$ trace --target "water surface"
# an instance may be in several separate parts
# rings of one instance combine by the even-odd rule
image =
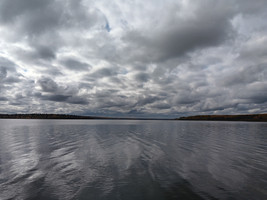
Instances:
[[[96,200],[100,199],[115,200],[169,199],[200,200],[206,199],[239,200],[247,199],[252,200],[267,200],[267,123],[227,122],[160,121],[95,120],[1,120],[0,122],[0,200],[16,199],[47,200],[90,199]]]

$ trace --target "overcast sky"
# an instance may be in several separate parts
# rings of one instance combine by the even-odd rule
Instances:
[[[60,113],[107,116],[166,117],[175,117],[202,114],[224,114],[267,113],[267,0],[155,0],[151,1],[131,0],[0,0],[0,113]]]

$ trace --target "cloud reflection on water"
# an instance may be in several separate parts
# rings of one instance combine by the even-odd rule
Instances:
[[[264,189],[264,178],[266,178],[267,149],[264,145],[265,141],[262,130],[266,129],[266,124],[262,123],[201,122],[149,121],[99,121],[39,120],[0,120],[0,179],[1,199],[82,199],[86,198],[111,199],[132,199],[136,198],[151,199],[170,199],[181,198],[194,199],[211,198],[226,199],[232,197],[236,199],[253,194],[253,199],[261,199],[265,196]]]

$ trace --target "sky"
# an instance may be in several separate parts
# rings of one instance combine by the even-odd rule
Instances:
[[[164,117],[169,118],[183,116],[205,114],[230,114],[267,113],[267,0],[151,0],[145,1],[137,0],[0,0],[0,113],[56,113],[105,116],[150,117]]]

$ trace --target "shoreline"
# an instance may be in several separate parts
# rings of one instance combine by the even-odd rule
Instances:
[[[234,121],[255,122],[267,122],[267,114],[254,114],[234,115],[203,115],[189,116],[177,118],[150,118],[118,117],[110,117],[88,116],[71,115],[65,114],[38,114],[34,113],[32,114],[0,114],[0,119],[49,119],[70,120],[157,120],[184,121]]]
[[[201,115],[191,116],[176,118],[176,120],[182,120],[193,121],[191,120],[198,121],[237,121],[254,122],[267,122],[267,114],[245,114],[243,115]]]
[[[139,118],[121,117],[108,117],[90,116],[82,116],[76,115],[58,114],[0,114],[0,119],[51,119],[70,120],[174,120],[176,119],[164,118]]]

